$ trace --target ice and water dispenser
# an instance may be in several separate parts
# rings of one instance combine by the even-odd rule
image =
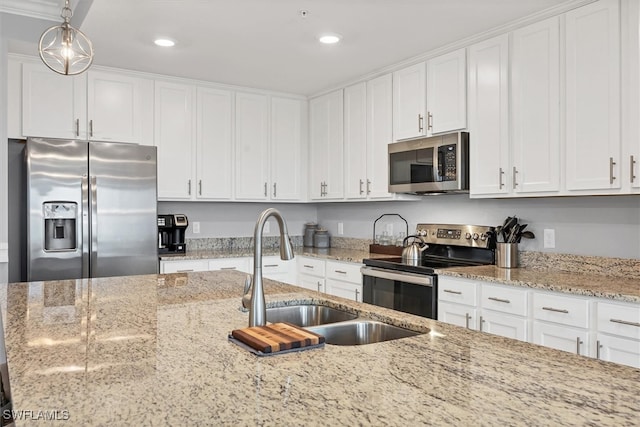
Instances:
[[[56,251],[75,250],[77,246],[76,234],[77,204],[73,202],[61,202],[47,202],[43,203],[43,210],[45,226],[45,232],[44,247],[45,251]]]

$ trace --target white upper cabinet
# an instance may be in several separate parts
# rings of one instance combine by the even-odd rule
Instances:
[[[509,98],[508,67],[508,35],[506,34],[472,45],[469,49],[469,112],[470,152],[470,195],[498,195],[507,193],[510,184],[505,176],[509,161],[509,117],[508,102]]]
[[[232,166],[233,150],[232,127],[232,92],[212,88],[198,87],[196,91],[196,169],[197,187],[195,194],[197,199],[216,200],[227,200],[232,198],[232,180],[233,176]]]
[[[392,142],[393,135],[392,130],[392,75],[388,74],[367,82],[367,145],[366,149],[367,167],[367,175],[366,189],[367,195],[370,199],[394,197],[388,190],[388,182],[389,178],[388,167],[388,144]]]
[[[86,138],[86,74],[75,76],[63,76],[53,72],[41,63],[23,63],[22,68],[22,133],[25,137]]]
[[[362,82],[344,89],[344,120],[345,184],[345,194],[346,198],[352,199],[367,198],[367,114],[367,86],[365,82]]]
[[[466,128],[467,124],[466,81],[466,50],[465,48],[431,59],[427,61],[427,134],[434,134],[454,131]]]
[[[426,116],[426,64],[424,62],[402,69],[393,73],[393,138],[395,141],[425,136],[427,132],[425,120]]]
[[[145,124],[149,119],[153,104],[153,81],[113,72],[88,71],[88,99],[87,103],[88,135],[89,140],[137,143],[148,143],[145,133]]]
[[[621,184],[620,93],[620,21],[619,0],[602,0],[571,11],[566,14],[566,79],[566,190],[596,190],[619,189]]]
[[[310,179],[309,186],[311,200],[340,199],[344,197],[343,144],[343,90],[338,90],[310,100],[310,155],[309,159]]]
[[[640,189],[640,1],[631,0],[622,4],[621,14],[623,18],[622,25],[622,71],[623,139],[623,157],[621,163],[622,172],[621,176],[622,184],[630,187],[632,193],[637,194]]]
[[[268,147],[269,133],[268,98],[264,95],[245,93],[236,93],[236,100],[235,130],[236,140],[235,167],[236,199],[243,200],[267,200],[269,195],[268,173],[269,163],[269,151]]]
[[[560,167],[561,157],[560,134],[560,60],[559,19],[555,17],[515,31],[514,30],[511,62],[512,90],[511,89],[512,133],[511,143],[512,151],[511,190],[515,193],[553,192],[560,190]]]
[[[271,119],[270,144],[271,162],[270,175],[271,179],[270,196],[272,200],[300,200],[302,196],[302,185],[307,181],[302,179],[302,148],[303,144],[302,131],[302,100],[283,98],[273,96],[271,100]]]
[[[155,144],[157,148],[158,164],[158,199],[191,199],[195,192],[195,185],[192,173],[193,169],[192,164],[194,144],[193,119],[193,106],[194,90],[193,86],[161,81],[155,81]]]

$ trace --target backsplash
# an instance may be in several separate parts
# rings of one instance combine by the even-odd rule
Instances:
[[[573,273],[603,275],[614,277],[636,279],[640,279],[640,260],[634,259],[612,258],[607,257],[587,256],[527,251],[521,251],[519,254],[519,266],[541,271],[549,271],[549,270]]]
[[[242,250],[248,250],[253,248],[253,237],[226,237],[222,238],[186,238],[187,250],[227,250],[231,251]],[[263,236],[262,241],[262,247],[265,249],[279,249],[280,241],[280,236]],[[294,247],[303,245],[303,236],[289,236]]]

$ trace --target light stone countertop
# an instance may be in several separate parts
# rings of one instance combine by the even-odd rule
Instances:
[[[69,419],[59,425],[417,425],[458,426],[477,425],[592,425],[605,426],[638,425],[640,418],[640,370],[453,326],[427,319],[313,292],[265,279],[268,305],[312,301],[361,313],[360,315],[431,333],[389,342],[358,346],[331,346],[302,352],[259,358],[227,341],[229,331],[247,326],[248,314],[238,311],[245,275],[234,271],[219,271],[0,285],[0,303],[3,308],[14,410],[68,410]],[[49,425],[41,421],[18,424]]]
[[[449,276],[531,288],[561,292],[571,294],[610,299],[623,302],[640,303],[640,279],[615,277],[593,274],[586,274],[551,271],[544,271],[527,268],[500,268],[493,265],[487,266],[465,267],[458,267],[435,270],[441,276]]]

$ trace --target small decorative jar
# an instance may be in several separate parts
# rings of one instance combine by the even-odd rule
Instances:
[[[317,248],[330,248],[330,236],[327,230],[319,228],[315,231],[313,240],[314,242],[314,247]]]
[[[303,240],[303,246],[306,247],[313,247],[314,245],[314,235],[318,227],[316,223],[306,223],[305,226]]]

